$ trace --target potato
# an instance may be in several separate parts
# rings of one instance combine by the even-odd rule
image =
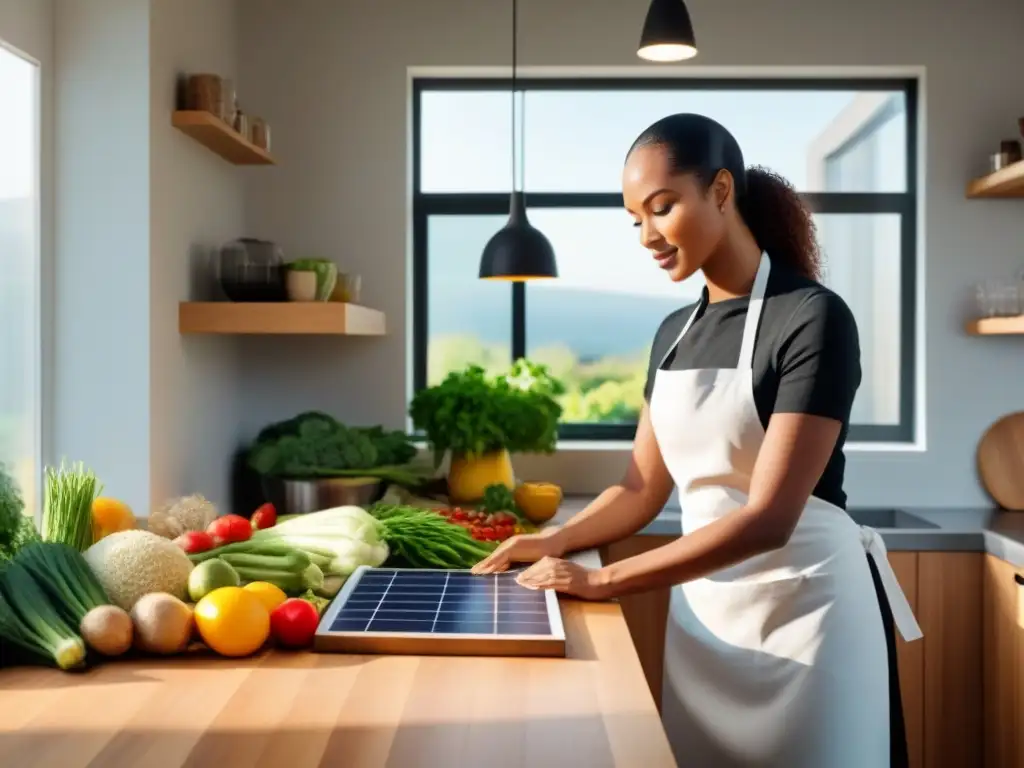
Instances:
[[[105,656],[119,656],[128,651],[133,641],[133,623],[128,613],[115,605],[103,605],[90,610],[83,618],[79,628],[82,637],[90,648]]]
[[[131,611],[131,618],[134,626],[135,644],[138,649],[150,653],[169,655],[184,651],[189,644],[193,633],[193,619],[192,610],[182,601],[176,597],[167,593],[155,592],[143,596],[135,604]]]

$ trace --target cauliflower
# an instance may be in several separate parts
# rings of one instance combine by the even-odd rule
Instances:
[[[204,531],[219,516],[216,506],[201,495],[193,494],[168,503],[151,515],[148,521],[148,530],[169,539],[175,539],[188,531]]]

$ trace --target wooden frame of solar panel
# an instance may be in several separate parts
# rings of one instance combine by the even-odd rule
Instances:
[[[413,655],[518,656],[566,656],[565,633],[556,592],[530,590],[515,583],[515,572],[474,577],[467,571],[360,567],[354,572],[324,612],[314,639],[314,650],[330,652]],[[481,618],[484,605],[490,616]],[[387,618],[401,615],[415,618]],[[431,593],[441,588],[440,595]]]

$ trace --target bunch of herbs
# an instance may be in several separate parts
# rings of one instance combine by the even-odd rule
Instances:
[[[520,358],[505,375],[489,377],[482,367],[474,365],[448,375],[440,384],[418,391],[410,403],[410,414],[415,428],[423,432],[434,453],[435,465],[439,465],[447,452],[468,457],[474,457],[502,450],[512,453],[552,453],[557,442],[557,428],[562,409],[555,398],[565,391],[561,382],[551,376],[545,366]]]

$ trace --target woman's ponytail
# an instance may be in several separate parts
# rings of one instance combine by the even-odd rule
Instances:
[[[811,213],[793,187],[787,180],[770,170],[759,166],[746,169],[745,188],[738,200],[738,211],[753,235],[759,247],[773,258],[787,264],[801,274],[815,281],[821,281],[822,260],[815,224]]]

